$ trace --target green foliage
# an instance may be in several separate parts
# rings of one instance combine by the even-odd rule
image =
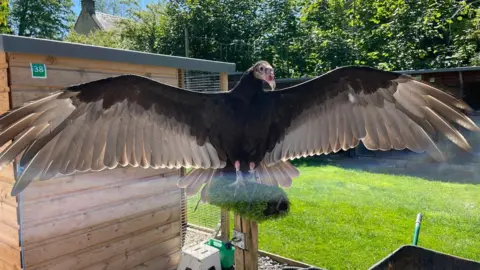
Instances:
[[[421,69],[464,66],[480,63],[480,10],[478,1],[438,0],[407,1],[401,0],[280,0],[276,1],[262,0],[203,0],[173,0],[149,4],[146,9],[141,9],[136,0],[125,0],[121,7],[128,7],[123,15],[130,20],[124,20],[119,33],[122,39],[131,49],[156,53],[185,56],[187,35],[189,57],[232,62],[236,63],[238,70],[243,71],[260,59],[265,59],[273,63],[278,77],[314,76],[336,67],[346,65],[367,65],[387,70]]]
[[[130,6],[127,11],[129,20],[122,20],[120,24],[122,30],[120,34],[123,40],[127,40],[132,50],[144,51],[154,53],[161,53],[165,54],[167,50],[165,43],[169,41],[165,37],[165,31],[167,19],[164,10],[164,6],[160,4],[151,4],[147,5],[144,11],[137,2],[130,2]]]
[[[120,0],[95,0],[95,9],[98,11],[105,13],[122,17],[124,17],[128,16],[128,9],[132,7],[131,6],[136,4],[136,2]]]
[[[73,4],[72,0],[15,0],[13,2],[11,14],[11,20],[14,24],[14,28],[17,35],[51,39],[63,39],[74,21]]]
[[[244,70],[251,66],[252,62],[256,61],[261,58],[274,61],[275,52],[282,51],[287,52],[288,43],[279,47],[275,41],[277,36],[280,40],[291,38],[296,26],[293,5],[293,1],[283,0],[278,1],[256,0],[247,0],[243,1],[231,0],[219,1],[215,0],[197,1],[177,0],[179,1],[169,1],[164,7],[162,16],[160,16],[163,28],[159,27],[156,35],[150,35],[150,37],[160,37],[154,50],[163,53],[184,56],[186,51],[185,42],[185,35],[188,35],[188,57],[235,62],[239,70]],[[283,70],[282,64],[276,70]],[[150,15],[156,12],[150,11]],[[135,34],[132,30],[131,34]]]
[[[323,1],[319,0],[305,6],[301,18],[304,26],[313,30],[313,42],[308,44],[310,53],[317,65],[315,70],[306,70],[310,75],[342,65],[353,64],[362,64],[390,70],[449,67],[466,65],[478,49],[477,42],[478,38],[471,32],[477,24],[474,20],[479,12],[464,1],[450,0],[433,0],[413,1],[387,0],[383,1],[373,0],[353,0],[348,3],[338,0]],[[469,18],[461,21],[462,17]]]
[[[0,34],[11,34],[12,32],[10,27],[8,23],[9,9],[8,0],[0,0]]]
[[[68,42],[86,44],[106,47],[124,49],[131,49],[132,47],[128,40],[123,39],[120,35],[121,33],[120,29],[115,30],[105,31],[94,31],[88,34],[89,35],[80,34],[71,29],[68,36],[63,40]]]

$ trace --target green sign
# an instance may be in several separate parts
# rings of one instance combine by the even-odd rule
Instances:
[[[31,66],[32,78],[47,78],[47,69],[45,64],[33,63],[31,63]]]

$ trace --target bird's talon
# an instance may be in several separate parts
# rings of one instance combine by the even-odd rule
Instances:
[[[234,187],[234,197],[236,197],[237,190],[241,187],[244,187],[245,185],[244,179],[241,172],[239,171],[237,171],[236,174],[236,180],[232,183],[226,186],[229,187]]]
[[[257,182],[257,174],[255,170],[250,170],[249,173],[250,173],[248,178],[247,179],[248,182],[255,183]]]

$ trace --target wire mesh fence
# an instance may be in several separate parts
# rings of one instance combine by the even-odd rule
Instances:
[[[213,91],[221,91],[220,73],[215,73],[203,71],[187,70],[183,74],[184,82],[184,88],[189,90],[202,92]]]

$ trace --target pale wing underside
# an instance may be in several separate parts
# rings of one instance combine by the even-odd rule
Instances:
[[[475,123],[459,110],[467,108],[464,103],[441,91],[421,82],[402,76],[388,89],[379,89],[375,93],[367,94],[353,90],[350,85],[346,85],[348,91],[342,91],[335,97],[308,108],[295,119],[287,130],[283,139],[277,143],[273,150],[267,153],[264,160],[267,164],[272,164],[282,161],[315,155],[332,153],[353,148],[357,146],[361,140],[368,150],[401,150],[407,148],[415,152],[428,152],[434,159],[441,161],[445,159],[444,155],[439,149],[432,138],[440,133],[444,135],[460,147],[468,151],[471,147],[461,133],[451,125],[452,121],[470,130],[479,130]]]
[[[26,149],[21,161],[23,170],[13,189],[12,194],[21,191],[33,180],[45,180],[61,175],[68,175],[76,172],[97,171],[124,166],[152,168],[220,168],[225,167],[225,162],[220,160],[216,151],[208,139],[202,146],[198,145],[195,137],[191,135],[189,126],[158,113],[154,108],[155,104],[148,109],[127,100],[116,103],[106,110],[102,109],[102,99],[88,103],[80,103],[76,107],[72,102],[72,97],[79,93],[59,92],[12,111],[0,118],[0,137],[3,145],[10,139],[16,138],[0,155],[0,170]]]

